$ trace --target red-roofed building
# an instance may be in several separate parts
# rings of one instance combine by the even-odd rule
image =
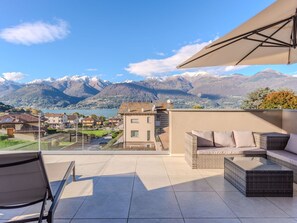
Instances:
[[[10,135],[8,136],[26,140],[33,140],[37,139],[39,130],[38,124],[39,122],[38,117],[30,114],[24,113],[18,113],[14,114],[8,114],[0,117],[0,133]],[[45,132],[44,125],[44,118],[41,118],[41,135],[43,136]]]

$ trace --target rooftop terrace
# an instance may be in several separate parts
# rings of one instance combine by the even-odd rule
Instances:
[[[274,198],[270,197],[246,198],[224,179],[222,169],[212,170],[193,170],[187,165],[182,156],[118,155],[45,155],[46,162],[57,162],[75,160],[77,169],[77,182],[71,182],[67,185],[55,216],[57,223],[80,222],[99,222],[115,223],[134,222],[150,223],[159,222],[166,223],[172,222],[176,223],[213,222],[219,223],[260,222],[286,222],[290,223],[297,222],[297,184],[294,185],[294,198]],[[0,210],[0,222],[4,222],[14,216],[28,215],[34,211],[38,212],[40,208],[25,208],[12,211],[6,211]]]

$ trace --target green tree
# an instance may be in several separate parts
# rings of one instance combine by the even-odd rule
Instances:
[[[99,116],[99,120],[103,122],[107,119],[106,118],[105,116]]]
[[[281,91],[272,92],[267,95],[264,99],[260,106],[261,109],[297,109],[297,97],[294,91],[290,90],[279,90]]]
[[[94,114],[93,113],[90,117],[94,119],[94,120],[98,120],[98,116]]]
[[[194,104],[192,108],[195,109],[203,109],[205,107],[199,104],[196,104],[195,106]]]
[[[275,92],[275,91],[267,87],[265,88],[260,88],[252,92],[247,95],[247,99],[243,101],[242,105],[241,106],[242,109],[260,109],[260,107],[263,101],[269,93]]]
[[[13,107],[9,105],[3,104],[5,103],[0,102],[0,112],[5,112],[10,110],[14,108]]]

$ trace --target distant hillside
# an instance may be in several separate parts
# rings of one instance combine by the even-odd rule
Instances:
[[[101,92],[94,96],[86,99],[78,103],[75,107],[107,107],[107,108],[116,106],[117,108],[122,102],[131,101],[164,101],[168,99],[175,100],[175,105],[180,101],[190,100],[191,101],[197,101],[198,99],[197,97],[181,90],[167,88],[163,89],[158,89],[151,87],[153,86],[147,87],[152,83],[150,82],[147,86],[144,81],[140,83],[138,82],[134,82],[132,83],[125,83],[115,84],[105,87]],[[184,104],[184,102],[181,103]]]
[[[29,84],[19,89],[5,97],[1,98],[4,103],[12,105],[18,107],[22,106],[27,107],[45,108],[58,107],[65,107],[71,104],[77,103],[79,101],[77,98],[69,96],[60,91],[53,87],[43,84]]]
[[[11,81],[9,81],[5,79],[0,77],[0,98],[17,90],[21,88],[22,86],[21,84]]]
[[[172,100],[176,108],[189,108],[196,104],[200,104],[207,108],[239,108],[246,95],[250,92],[261,87],[269,87],[273,89],[288,88],[297,91],[297,76],[288,75],[269,69],[267,69],[250,76],[235,74],[222,76],[204,72],[192,72],[168,77],[147,79],[142,81],[128,82],[113,84],[107,81],[103,81],[97,77],[79,76],[67,76],[62,78],[56,79],[51,78],[43,80],[36,80],[27,84],[21,84],[0,78],[0,100],[8,104],[16,106],[31,106],[39,108],[57,108],[61,107],[76,108],[117,108],[123,101],[159,101]]]

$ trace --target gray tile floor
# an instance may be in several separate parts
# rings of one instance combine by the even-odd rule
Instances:
[[[69,182],[65,189],[60,203],[55,215],[57,223],[122,223],[126,222],[133,223],[180,223],[184,222],[189,223],[236,223],[240,222],[247,223],[297,223],[297,188],[295,184],[294,198],[246,198],[234,188],[231,184],[224,180],[223,170],[191,170],[182,157],[158,156],[102,155],[45,155],[46,162],[54,162],[76,160],[77,182]],[[15,219],[19,216],[28,215],[37,211],[39,207],[33,207],[10,211],[0,210],[0,223],[5,222],[10,219]]]

